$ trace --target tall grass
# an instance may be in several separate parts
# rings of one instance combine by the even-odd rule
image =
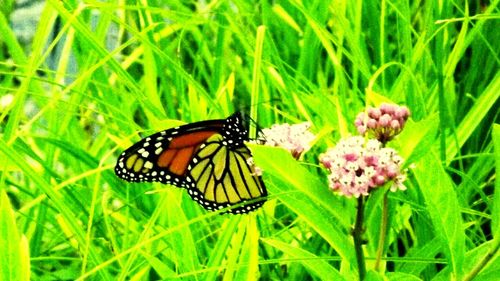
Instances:
[[[351,231],[355,216],[355,201],[329,192],[324,172],[318,166],[317,156],[341,137],[355,133],[354,117],[368,106],[388,102],[408,105],[413,119],[392,146],[399,150],[408,164],[413,163],[406,191],[389,194],[389,227],[381,270],[375,271],[373,264],[379,238],[383,193],[371,193],[366,210],[364,251],[367,261],[367,279],[414,280],[488,280],[500,274],[499,247],[500,186],[496,176],[500,166],[500,130],[497,124],[500,89],[499,57],[499,1],[331,1],[319,0],[297,1],[69,1],[47,0],[30,46],[21,46],[9,24],[8,11],[0,13],[0,190],[0,245],[10,245],[0,263],[0,280],[93,280],[155,280],[159,279],[222,280],[351,280],[358,277]],[[146,134],[188,122],[225,117],[237,110],[250,111],[262,128],[274,123],[310,121],[318,136],[312,149],[298,162],[280,149],[252,146],[257,164],[264,169],[264,180],[271,196],[262,209],[247,215],[219,215],[202,210],[182,189],[158,184],[127,184],[112,173],[118,153]]]

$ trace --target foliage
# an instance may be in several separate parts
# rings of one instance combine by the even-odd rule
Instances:
[[[500,164],[500,131],[497,125],[500,86],[498,37],[499,1],[326,1],[322,0],[232,1],[46,1],[31,45],[22,48],[4,13],[0,13],[0,184],[0,245],[9,244],[10,263],[0,263],[1,274],[10,265],[18,265],[20,278],[39,280],[142,280],[146,279],[237,280],[325,280],[334,277],[350,280],[358,276],[351,233],[355,217],[355,201],[329,192],[325,172],[318,166],[318,155],[344,136],[355,133],[354,117],[367,106],[388,102],[407,105],[413,114],[404,131],[391,144],[408,162],[415,164],[406,183],[408,190],[389,195],[389,227],[381,270],[376,271],[370,262],[376,254],[380,228],[383,193],[373,192],[365,207],[367,279],[443,280],[454,279],[488,280],[500,274],[499,247],[500,184],[496,177]],[[260,126],[267,127],[274,123],[310,121],[317,136],[313,148],[298,161],[280,149],[252,145],[257,164],[261,167],[271,197],[261,210],[245,216],[225,215],[203,211],[182,189],[157,184],[129,184],[120,180],[112,173],[118,153],[146,134],[188,122],[225,117],[236,110],[249,110]]]

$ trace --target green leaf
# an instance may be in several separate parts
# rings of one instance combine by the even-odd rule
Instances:
[[[258,241],[259,239],[259,233],[257,227],[255,214],[251,214],[243,219],[246,224],[246,231],[242,246],[241,251],[239,258],[239,264],[244,266],[240,267],[236,272],[234,280],[258,280],[259,274],[259,257],[258,253],[259,245]]]
[[[224,262],[225,254],[229,251],[233,235],[237,230],[239,223],[242,219],[239,215],[235,217],[231,217],[221,228],[221,234],[218,238],[216,243],[206,265],[206,267],[210,269],[219,267],[223,267],[222,266]],[[201,280],[215,280],[219,274],[218,270],[211,270],[202,276]]]
[[[326,178],[321,181],[302,166],[292,157],[289,152],[279,148],[260,146],[251,146],[256,164],[264,170],[264,179],[269,190],[270,198],[276,197],[285,205],[314,229],[332,246],[343,259],[351,265],[356,265],[353,248],[353,243],[348,234],[350,227],[350,219],[352,216],[347,212],[345,204],[341,199],[330,191],[326,184]]]
[[[471,136],[472,134],[485,119],[490,109],[494,107],[500,96],[500,73],[497,74],[489,86],[484,91],[475,102],[474,105],[463,119],[457,128],[456,135],[449,135],[446,142],[448,144],[446,152],[446,156],[447,162],[451,161],[453,157],[455,157],[459,150]]]
[[[291,259],[302,265],[315,275],[321,280],[345,280],[344,276],[342,276],[340,272],[329,264],[326,260],[321,259],[316,255],[310,252],[275,239],[263,238],[262,241],[267,244],[279,250]]]
[[[369,270],[366,275],[365,279],[363,280],[368,281],[383,281],[384,279],[384,278],[381,273],[378,272],[373,270]]]
[[[462,220],[458,200],[452,183],[449,177],[444,170],[439,161],[433,153],[429,153],[418,162],[415,171],[415,176],[425,200],[427,210],[430,216],[435,231],[441,241],[441,246],[448,261],[452,269],[453,278],[460,280],[463,273],[463,269],[465,250],[465,236],[463,231]]]
[[[227,268],[224,273],[223,280],[233,280],[235,275],[241,270],[241,266],[239,263],[239,258],[243,247],[246,229],[245,225],[246,221],[240,219],[239,227],[235,233],[233,234],[231,242],[230,247],[227,251]]]
[[[148,252],[144,251],[142,252],[141,253],[142,257],[147,261],[151,268],[153,268],[160,277],[162,280],[175,278],[176,274],[172,269],[168,267],[166,263],[158,258],[149,254]]]
[[[496,230],[493,234],[496,239],[500,239],[500,181],[497,176],[495,183],[495,187],[492,206],[493,204],[491,229]],[[494,124],[493,128],[492,137],[494,145],[494,149],[495,167],[496,175],[500,175],[500,125]]]
[[[418,247],[411,249],[404,257],[410,260],[408,262],[398,264],[401,265],[395,269],[397,272],[401,272],[406,274],[415,275],[419,276],[425,269],[429,264],[434,262],[434,258],[436,257],[439,252],[440,248],[440,239],[435,238],[431,240]],[[430,262],[421,262],[419,261],[415,262],[411,262],[411,260],[423,260],[427,260]]]
[[[405,160],[405,164],[415,163],[429,151],[436,140],[438,127],[438,116],[434,114],[425,119],[415,123],[410,120],[405,126],[405,128],[397,138],[396,137],[399,153]]]
[[[423,279],[418,278],[418,276],[413,275],[405,273],[395,272],[391,272],[387,273],[388,280],[393,281],[418,281]]]
[[[11,280],[14,281],[19,281],[30,280],[30,269],[28,243],[25,237],[21,238],[17,228],[13,210],[10,203],[9,198],[4,190],[0,190],[0,248],[2,252],[0,255],[0,280],[5,281]]]
[[[500,255],[496,254],[499,248],[498,241],[493,240],[484,243],[474,248],[466,253],[465,257],[466,263],[465,261],[463,271],[469,274],[462,280],[495,280],[498,278],[491,278],[494,276],[500,276]],[[434,280],[438,281],[442,280],[444,281],[449,279],[450,266],[447,266],[435,276]]]

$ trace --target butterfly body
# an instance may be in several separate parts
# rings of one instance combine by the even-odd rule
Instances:
[[[129,182],[156,181],[166,184],[170,184],[187,189],[190,196],[204,208],[210,210],[216,210],[236,205],[228,211],[232,213],[245,213],[257,209],[264,203],[267,192],[262,180],[255,172],[255,167],[250,163],[251,153],[244,143],[248,138],[248,131],[245,126],[241,114],[237,112],[226,119],[219,119],[198,122],[170,129],[148,136],[130,147],[121,154],[115,168],[115,173],[121,178]]]

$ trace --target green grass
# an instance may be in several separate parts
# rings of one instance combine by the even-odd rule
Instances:
[[[497,124],[500,89],[499,1],[285,1],[140,1],[88,2],[48,0],[30,46],[21,46],[9,24],[8,8],[0,14],[0,172],[0,245],[8,245],[0,262],[0,280],[155,280],[159,279],[214,280],[353,280],[358,276],[352,233],[356,211],[355,201],[334,194],[328,190],[326,175],[318,165],[318,155],[341,138],[355,133],[354,118],[364,108],[386,102],[408,105],[413,117],[401,135],[391,145],[412,165],[406,184],[409,190],[389,194],[389,228],[381,271],[374,270],[382,211],[382,192],[372,193],[367,203],[364,237],[368,279],[411,280],[488,280],[500,274],[500,186],[497,176],[500,165],[500,128]],[[220,215],[202,210],[182,189],[155,183],[132,184],[119,180],[112,170],[120,152],[144,135],[187,122],[226,117],[236,110],[247,110],[263,128],[275,123],[310,121],[318,136],[312,149],[298,162],[280,149],[252,145],[257,164],[263,168],[270,199],[261,210],[247,215]]]

